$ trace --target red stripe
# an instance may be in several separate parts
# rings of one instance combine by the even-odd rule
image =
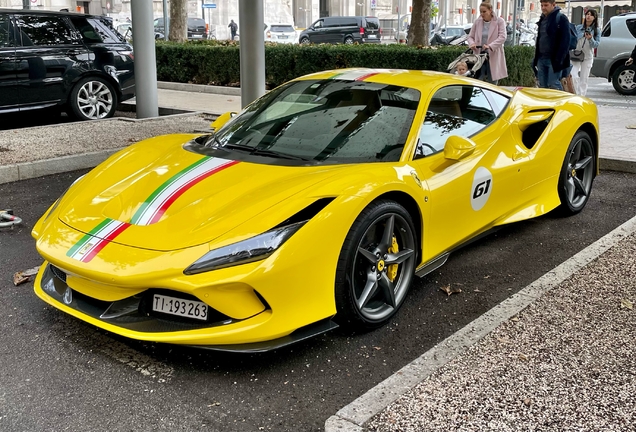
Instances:
[[[355,81],[362,81],[372,76],[379,74],[379,72],[375,72],[367,74],[355,79]]]
[[[188,182],[183,185],[180,189],[171,196],[161,205],[152,218],[148,223],[148,225],[158,222],[165,212],[172,204],[175,201],[183,194],[193,186],[212,175],[220,171],[238,163],[238,161],[232,161],[220,166],[209,172],[203,173],[199,176],[194,178]]]
[[[131,225],[128,223],[124,223],[120,227],[112,232],[98,243],[96,247],[92,249],[90,253],[84,256],[80,261],[84,262],[88,262],[92,260],[108,243],[116,238],[120,234],[127,229]]]

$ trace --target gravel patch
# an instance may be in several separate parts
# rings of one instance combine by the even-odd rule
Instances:
[[[30,162],[64,156],[121,148],[144,139],[160,135],[176,133],[190,133],[208,130],[211,120],[209,115],[198,113],[193,113],[152,118],[139,120],[131,118],[122,117],[96,121],[65,123],[64,124],[0,131],[0,165],[8,165],[26,162]]]
[[[636,358],[634,351],[636,336],[636,277],[636,235],[632,234],[589,265],[543,296],[514,318],[504,323],[463,355],[450,362],[376,416],[365,426],[372,431],[501,431],[592,430],[615,431],[634,430],[636,422]]]

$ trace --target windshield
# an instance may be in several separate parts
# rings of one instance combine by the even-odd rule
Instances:
[[[284,159],[295,159],[317,163],[351,163],[399,161],[420,97],[418,90],[398,86],[360,81],[318,80],[303,80],[285,84],[262,97],[217,132],[216,136],[210,138],[207,145],[254,154],[278,155]]]

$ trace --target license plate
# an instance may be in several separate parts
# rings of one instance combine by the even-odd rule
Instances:
[[[375,39],[376,37],[376,35],[368,35],[368,38],[371,39]]]
[[[204,35],[196,34],[191,37],[196,38],[202,38],[203,36]]]
[[[206,320],[208,316],[208,307],[205,303],[198,301],[188,300],[155,294],[154,293],[152,310],[155,311],[178,316],[202,320]]]
[[[289,37],[286,35],[281,35],[277,37],[280,39],[286,39]]]

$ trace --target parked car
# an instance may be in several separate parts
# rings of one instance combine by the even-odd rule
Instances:
[[[202,18],[187,17],[187,40],[200,40],[207,39],[208,35],[206,23]],[[164,18],[156,18],[153,23],[155,34],[155,38],[158,39],[162,38],[165,34]],[[171,20],[168,17],[168,27]]]
[[[265,24],[264,34],[264,38],[265,42],[288,43],[295,43],[297,40],[297,32],[292,24]]]
[[[299,39],[300,44],[317,43],[336,43],[353,44],[354,42],[363,43],[380,43],[381,36],[380,23],[378,17],[348,16],[337,16],[335,17],[327,17],[321,18],[313,23],[310,27],[301,32]]]
[[[541,216],[555,209],[565,215],[575,215],[586,207],[598,169],[599,131],[597,106],[591,100],[555,90],[524,88],[511,91],[485,82],[442,72],[369,69],[328,70],[295,79],[274,89],[236,115],[224,113],[212,125],[213,133],[163,135],[131,145],[76,181],[34,225],[32,233],[44,261],[33,284],[37,296],[56,309],[102,329],[132,339],[188,345],[228,351],[256,352],[277,348],[341,326],[361,331],[388,323],[404,303],[415,299],[407,294],[416,277],[422,277],[444,264],[451,253],[497,227]]]
[[[110,21],[100,16],[61,12],[7,9],[0,9],[0,89],[0,113],[23,111],[45,108],[61,108],[82,120],[107,118],[113,115],[119,102],[133,97],[135,92],[133,48],[112,26]]]
[[[629,57],[636,44],[636,13],[632,12],[615,16],[610,19],[602,30],[600,43],[596,51],[594,61],[591,72],[594,76],[607,78],[607,80],[612,82],[614,89],[619,93],[625,95],[636,95],[636,65],[625,66],[625,62]]]

